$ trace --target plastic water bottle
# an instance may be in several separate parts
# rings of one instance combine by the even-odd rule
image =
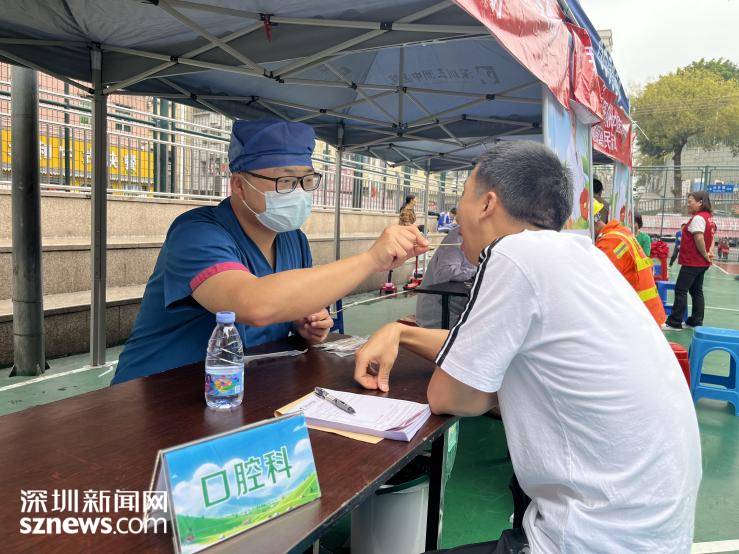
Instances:
[[[238,406],[242,403],[244,391],[244,359],[243,346],[239,333],[234,324],[235,320],[235,312],[218,312],[216,316],[217,324],[209,340],[205,365],[205,400],[208,407],[220,410],[227,410]]]

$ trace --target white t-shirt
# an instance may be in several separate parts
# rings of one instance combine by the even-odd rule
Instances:
[[[688,227],[688,231],[692,234],[697,233],[704,233],[706,228],[706,221],[704,217],[699,215],[695,215],[692,219]]]
[[[696,416],[689,390],[670,346],[635,291],[587,237],[550,231],[527,231],[505,237],[483,252],[469,303],[438,356],[437,364],[452,377],[483,392],[497,392],[516,478],[533,501],[525,513],[524,527],[534,553],[689,553],[691,548],[696,497],[701,477],[700,443]]]

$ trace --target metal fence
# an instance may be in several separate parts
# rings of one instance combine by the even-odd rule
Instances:
[[[192,197],[222,197],[226,191],[228,175],[224,168],[227,157],[228,133],[191,122],[151,113],[114,103],[109,111],[108,154],[109,191],[112,194]],[[41,89],[39,128],[40,174],[43,189],[84,192],[92,183],[92,137],[90,103],[87,99],[50,90]],[[0,185],[9,186],[11,174],[12,138],[9,81],[0,81],[0,156],[2,175]]]
[[[660,236],[673,236],[687,219],[687,197],[690,192],[704,190],[709,192],[714,217],[718,230],[717,236],[739,237],[739,166],[683,166],[676,171],[673,166],[638,166],[633,168],[632,179],[637,211],[644,219],[645,229],[652,234]]]
[[[184,106],[176,107],[151,98],[147,102],[148,111],[116,103],[114,96],[109,104],[108,149],[109,194],[130,197],[194,199],[217,201],[229,195],[228,147],[231,122],[222,116]],[[92,182],[92,154],[91,105],[89,99],[48,89],[40,89],[40,173],[42,190],[87,194]],[[417,210],[422,213],[426,175],[416,170],[389,167],[382,161],[348,153],[343,160],[340,201],[342,209],[397,213],[407,194],[415,194],[419,200]],[[0,188],[9,188],[11,181],[12,138],[10,96],[10,81],[0,76]],[[456,205],[467,172],[457,171],[432,175],[429,184],[429,204],[432,211],[446,210]],[[314,206],[333,207],[335,202],[335,149],[321,144],[314,158],[315,169],[324,174],[323,184],[314,194]]]
[[[425,176],[419,173],[408,173],[399,168],[391,169],[378,160],[368,161],[365,157],[363,161],[353,158],[345,157],[342,164],[340,195],[340,205],[342,209],[397,213],[408,195],[413,194],[419,199],[415,210],[421,214],[424,204]],[[429,184],[429,210],[436,212],[450,209],[456,205],[462,192],[462,186],[466,173],[450,171],[450,175],[432,175]],[[336,178],[335,164],[333,159],[314,155],[314,167],[324,174],[324,183],[320,189],[314,192],[314,205],[328,207],[335,206]]]
[[[634,192],[639,211],[643,214],[649,214],[666,211],[674,213],[686,213],[686,201],[688,193],[704,189],[709,192],[714,211],[719,215],[732,216],[739,216],[739,166],[684,166],[677,170],[671,166],[638,166],[633,168],[632,177]]]

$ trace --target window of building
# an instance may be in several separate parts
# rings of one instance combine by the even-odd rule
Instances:
[[[132,133],[132,126],[129,124],[119,120],[115,119],[114,128],[117,131],[128,133]],[[119,104],[114,103],[114,107],[113,114],[116,115],[128,116],[129,115],[128,111],[119,109],[117,108],[126,108],[126,106]]]

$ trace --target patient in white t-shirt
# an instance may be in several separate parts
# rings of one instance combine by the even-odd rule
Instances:
[[[485,553],[540,552],[614,553],[618,552],[689,553],[691,548],[696,497],[701,477],[700,441],[693,403],[673,351],[637,294],[587,236],[560,231],[572,211],[572,189],[569,174],[552,152],[538,142],[501,142],[483,156],[467,181],[457,214],[466,258],[479,264],[469,301],[457,324],[449,331],[389,324],[377,331],[356,355],[355,377],[362,386],[388,391],[390,372],[400,344],[438,364],[428,387],[428,399],[433,412],[469,416],[485,414],[497,392],[514,470],[524,492],[532,499],[524,517],[523,529],[505,531],[500,540],[457,548],[455,552]]]

